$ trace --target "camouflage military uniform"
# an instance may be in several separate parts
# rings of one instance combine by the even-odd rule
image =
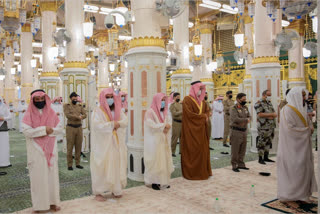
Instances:
[[[263,156],[265,153],[269,153],[269,149],[272,148],[272,142],[274,135],[274,130],[276,126],[276,122],[275,119],[271,119],[259,117],[257,117],[258,140],[257,145],[259,156]],[[273,107],[271,102],[266,100],[261,99],[254,105],[255,111],[256,109],[257,114],[262,113],[274,113],[275,111]]]

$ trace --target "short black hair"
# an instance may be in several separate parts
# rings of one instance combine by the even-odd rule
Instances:
[[[173,98],[181,94],[177,92],[176,91],[173,95]]]
[[[287,89],[286,91],[286,95],[288,95],[288,93],[289,93],[291,89]]]
[[[247,95],[244,93],[240,93],[236,95],[238,96],[235,98],[240,99],[243,97]]]
[[[32,91],[30,95],[33,96],[31,95],[37,92],[44,92],[45,94],[45,91],[41,89],[37,89],[33,91]]]
[[[73,97],[77,97],[79,96],[75,93],[77,92],[72,92],[70,95],[70,99]]]
[[[226,95],[232,94],[232,91],[230,90],[226,92]]]
[[[262,92],[262,96],[264,96],[268,93],[267,92],[271,91],[268,89]]]
[[[190,84],[192,85],[199,83],[203,83],[200,81],[195,81]]]

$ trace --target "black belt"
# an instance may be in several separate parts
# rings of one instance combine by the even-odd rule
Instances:
[[[235,130],[244,132],[248,129],[246,128],[232,127],[231,127],[234,131]]]
[[[74,128],[78,128],[82,126],[82,124],[68,124],[66,125]]]
[[[179,120],[173,119],[174,122],[182,123],[182,120]]]

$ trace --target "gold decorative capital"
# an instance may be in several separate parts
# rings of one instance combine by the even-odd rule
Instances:
[[[4,14],[5,17],[14,18],[19,18],[19,10],[18,9],[14,11],[6,11],[5,9]]]
[[[24,32],[31,32],[31,27],[30,23],[26,23],[21,27],[21,31]]]
[[[147,101],[142,101],[142,105],[141,103],[142,107],[146,107],[147,105]]]
[[[304,82],[304,78],[289,78],[289,82]]]
[[[4,53],[0,53],[0,58],[3,58],[4,57]]]
[[[58,7],[57,3],[54,1],[50,1],[52,2],[42,2],[40,3],[40,7],[41,11],[51,11],[56,12]]]
[[[252,64],[270,63],[280,63],[279,58],[275,56],[265,56],[263,57],[259,57],[255,58],[252,60]]]
[[[33,87],[33,83],[24,83],[20,86],[25,87]]]
[[[305,20],[301,19],[297,20],[299,19],[295,20],[293,20],[287,28],[290,29],[296,30],[300,35],[301,36],[303,36],[305,31]]]
[[[246,74],[248,75],[245,75],[244,79],[251,79],[251,74]]]
[[[212,30],[208,28],[202,28],[204,29],[200,29],[200,33],[203,34],[212,34]]]
[[[137,47],[153,46],[162,47],[160,48],[165,48],[165,45],[164,40],[158,37],[154,37],[153,36],[149,37],[145,37],[143,38],[141,37],[132,39],[129,43],[129,49]]]
[[[213,82],[213,79],[211,78],[201,78],[200,81],[203,82]]]
[[[87,64],[86,62],[76,61],[68,61],[70,62],[65,62],[64,64],[64,68],[87,68]]]
[[[191,74],[190,69],[179,69],[175,71],[171,74]]]
[[[59,73],[57,72],[41,72],[41,76],[39,77],[59,77]]]

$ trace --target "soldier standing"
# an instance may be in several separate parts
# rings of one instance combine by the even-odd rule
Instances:
[[[224,131],[223,146],[228,147],[230,146],[228,144],[227,146],[227,141],[230,131],[230,108],[234,105],[234,101],[232,99],[232,91],[227,91],[226,94],[226,98],[227,99],[223,100],[224,114]]]
[[[268,158],[269,154],[269,149],[272,148],[272,141],[274,137],[274,130],[276,126],[276,122],[275,119],[277,116],[271,102],[271,93],[269,90],[265,90],[262,94],[262,98],[254,105],[254,107],[257,113],[257,118],[258,124],[257,122],[258,136],[257,147],[259,155],[259,163],[262,164],[267,164],[264,162],[276,162]]]
[[[176,147],[178,139],[179,139],[179,142],[181,142],[181,135],[182,117],[182,105],[180,102],[180,93],[177,93],[177,92],[173,94],[173,102],[170,106],[170,110],[172,117],[172,131],[171,144],[172,156],[175,157],[176,157],[175,153],[176,151]]]
[[[77,104],[78,102],[78,96],[74,91],[70,96],[71,104],[65,104],[64,107],[64,113],[67,119],[66,135],[67,143],[67,156],[68,170],[73,170],[72,166],[73,164],[73,159],[72,154],[74,146],[75,148],[75,155],[76,167],[80,169],[84,169],[83,168],[80,164],[80,156],[82,147],[83,135],[82,124],[82,120],[86,118],[86,112],[84,108],[81,104]]]
[[[247,141],[247,125],[250,121],[250,114],[248,108],[244,105],[246,105],[246,94],[243,93],[239,93],[236,98],[237,102],[230,110],[230,116],[231,114],[230,121],[231,133],[230,137],[231,151],[231,158],[232,170],[235,172],[240,172],[239,169],[250,170],[245,166],[244,159],[246,151]]]

